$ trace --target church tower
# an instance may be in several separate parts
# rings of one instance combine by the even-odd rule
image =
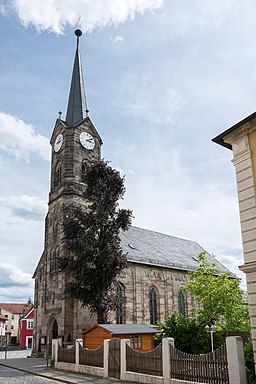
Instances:
[[[65,298],[65,287],[66,283],[65,274],[58,270],[58,259],[63,253],[63,220],[73,206],[86,204],[83,194],[86,185],[82,182],[82,177],[86,170],[86,163],[92,160],[100,160],[102,140],[96,129],[89,118],[84,87],[83,75],[79,47],[79,41],[82,34],[81,30],[75,30],[77,42],[65,122],[59,117],[56,121],[50,141],[52,149],[51,164],[51,178],[48,211],[45,221],[45,235],[44,250],[34,274],[35,282],[35,312],[34,335],[34,352],[44,353],[50,347],[52,338],[60,337],[65,342],[78,336],[74,322],[74,318],[77,314],[72,301]]]

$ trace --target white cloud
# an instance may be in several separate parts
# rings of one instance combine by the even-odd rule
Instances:
[[[5,6],[3,2],[1,0],[0,3],[0,14],[4,15],[5,13]]]
[[[32,285],[31,276],[31,274],[23,272],[22,270],[14,266],[4,263],[0,263],[0,273],[1,277],[0,286],[3,287],[7,287],[15,285],[16,286],[28,286]]]
[[[122,36],[116,36],[116,37],[112,39],[115,44],[119,44],[123,43],[124,39]]]
[[[239,278],[241,279],[241,285],[242,289],[246,290],[248,288],[246,287],[245,274],[241,271],[240,271],[238,267],[244,264],[243,256],[242,255],[242,250],[239,255],[235,255],[230,252],[230,254],[222,254],[218,255],[217,259]]]
[[[24,196],[19,196],[11,197],[0,197],[0,209],[1,213],[0,230],[1,235],[0,248],[0,301],[12,301],[27,300],[28,296],[33,296],[31,277],[36,266],[36,263],[40,256],[43,248],[43,239],[44,233],[43,224],[44,222],[43,217],[46,210],[46,204],[36,197]]]
[[[15,302],[19,301],[26,302],[28,299],[28,297],[33,297],[33,282],[31,274],[23,272],[22,270],[12,265],[5,263],[0,263],[0,277],[1,275],[0,284],[0,302]]]
[[[6,198],[0,196],[0,205],[2,205],[6,208],[9,208],[12,214],[15,216],[21,217],[25,219],[38,220],[42,220],[46,210],[46,202],[39,198],[40,197],[23,195],[21,196],[13,196]]]
[[[34,127],[15,117],[5,113],[0,112],[0,150],[2,150],[10,153],[18,159],[24,159],[28,161],[32,153],[37,155],[44,160],[50,160],[50,147],[48,138],[36,133]]]
[[[94,1],[86,0],[46,0],[42,1],[30,0],[11,0],[14,8],[18,14],[21,21],[25,26],[34,25],[38,31],[49,30],[59,34],[63,33],[64,27],[68,24],[74,26],[79,22],[79,26],[85,31],[91,31],[95,28],[101,28],[109,25],[122,23],[129,19],[133,19],[136,13],[142,14],[148,10],[153,10],[161,7],[164,0],[92,0]]]

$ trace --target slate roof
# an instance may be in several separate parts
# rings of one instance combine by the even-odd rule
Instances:
[[[146,334],[144,333],[150,334],[160,332],[153,328],[140,324],[97,324],[101,327],[107,330],[113,334]]]
[[[124,252],[127,253],[127,260],[134,263],[138,263],[189,271],[196,269],[199,266],[196,260],[200,252],[206,251],[199,244],[193,241],[180,238],[142,228],[131,226],[128,231],[120,233],[121,245]],[[206,252],[210,262],[215,262],[222,272],[231,272],[207,252]]]

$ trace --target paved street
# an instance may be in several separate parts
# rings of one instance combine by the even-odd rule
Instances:
[[[16,351],[9,351],[6,360],[4,357],[4,353],[0,352],[0,384],[45,384],[61,382],[65,383],[80,384],[118,384],[119,380],[99,378],[97,377],[83,374],[79,374],[65,371],[58,371],[47,366],[45,358],[27,358],[31,355],[31,351],[18,350]]]
[[[7,359],[14,358],[26,358],[26,357],[31,355],[31,350],[7,350]],[[5,359],[5,351],[0,351],[0,360],[3,359]]]
[[[33,374],[8,367],[0,365],[0,384],[55,384],[58,382],[70,383],[79,384],[116,384],[120,381],[114,380],[99,378],[87,375],[82,375],[73,373],[67,373],[51,370],[43,373],[41,372],[39,373],[44,375],[44,377],[35,375]]]
[[[33,375],[10,368],[6,367],[0,366],[0,383],[3,384],[43,384],[52,383],[56,384],[56,381]]]

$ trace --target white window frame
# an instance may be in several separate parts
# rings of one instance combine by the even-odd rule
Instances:
[[[33,319],[28,319],[26,323],[27,323],[26,326],[27,324],[26,329],[29,330],[33,330]]]

